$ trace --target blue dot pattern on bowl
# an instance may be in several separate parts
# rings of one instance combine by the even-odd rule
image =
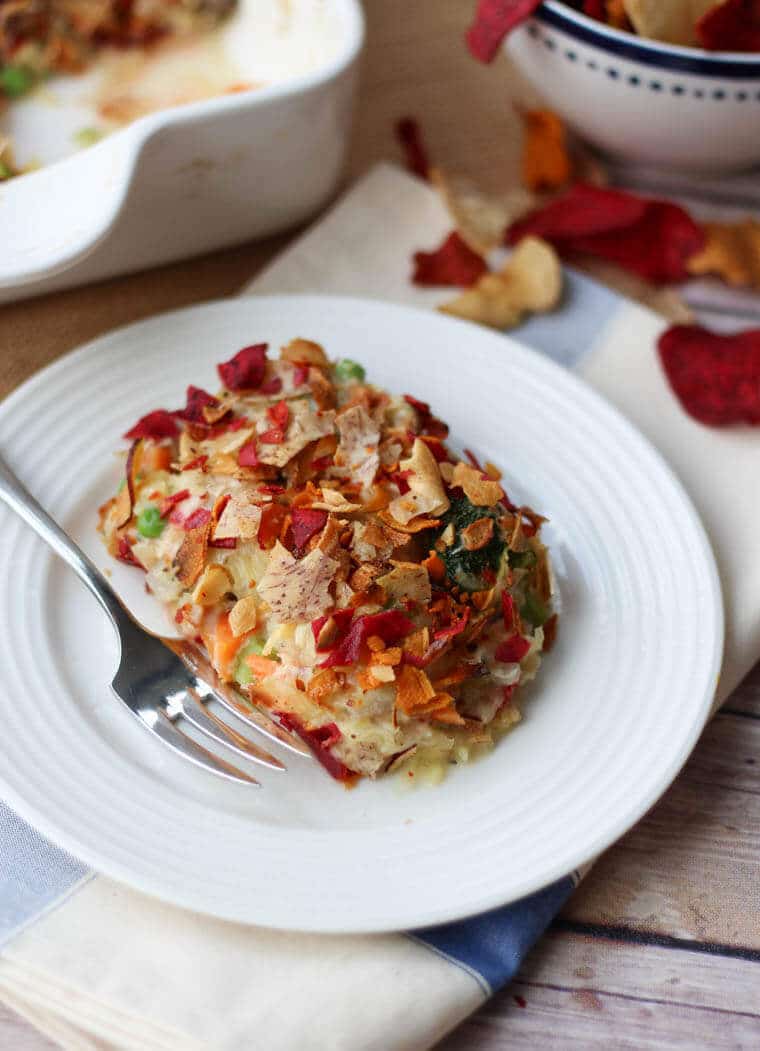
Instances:
[[[678,97],[689,95],[693,98],[703,99],[707,96],[715,101],[723,101],[731,96],[735,101],[743,102],[748,100],[750,96],[747,91],[741,90],[731,93],[719,88],[707,94],[703,89],[690,89],[682,84],[672,84],[669,89],[672,95]],[[535,25],[528,25],[527,30],[529,35],[543,44],[548,50],[556,52],[572,63],[578,62],[578,55],[576,51],[562,49],[549,33],[542,31]],[[621,72],[614,67],[606,66],[601,70],[598,62],[588,58],[585,62],[586,69],[596,72],[603,71],[609,79],[615,80],[624,79],[626,83],[632,87],[642,87],[641,77],[634,75],[629,75],[623,78]],[[642,86],[655,93],[663,91],[663,82],[651,79]],[[760,101],[760,90],[754,95],[755,101]]]

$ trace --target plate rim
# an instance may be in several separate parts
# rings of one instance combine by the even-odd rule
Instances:
[[[172,895],[128,871],[125,865],[105,859],[80,841],[75,832],[63,832],[34,805],[28,805],[0,775],[0,790],[10,806],[52,841],[89,866],[93,870],[159,900],[199,913],[268,929],[337,934],[363,934],[413,930],[462,920],[522,899],[589,864],[634,826],[667,790],[690,755],[710,715],[724,651],[725,613],[717,564],[706,530],[687,490],[657,448],[617,407],[573,372],[517,340],[509,333],[484,333],[479,329],[479,336],[487,334],[503,340],[519,353],[527,355],[550,376],[561,376],[561,382],[588,397],[602,413],[611,414],[630,442],[656,461],[680,505],[680,514],[687,514],[699,548],[715,628],[704,695],[694,709],[693,723],[681,746],[646,792],[611,828],[577,851],[575,861],[547,866],[547,874],[539,880],[529,879],[506,895],[495,890],[464,910],[454,905],[430,908],[422,919],[401,925],[392,919],[379,923],[341,922],[297,924],[242,917],[238,912],[201,905],[194,896],[175,889]],[[430,310],[377,299],[304,293],[285,293],[210,300],[155,315],[105,332],[59,357],[24,381],[0,402],[0,421],[50,379],[70,367],[71,362],[97,353],[104,345],[146,329],[157,328],[194,313],[255,308],[259,304],[301,301],[359,309],[389,310],[418,318],[460,328],[464,337],[473,330],[469,323],[432,314]]]

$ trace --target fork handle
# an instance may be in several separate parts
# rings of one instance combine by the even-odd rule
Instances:
[[[0,499],[23,519],[75,572],[101,604],[117,628],[124,623],[125,619],[131,620],[112,587],[93,563],[48,514],[28,491],[0,456]]]

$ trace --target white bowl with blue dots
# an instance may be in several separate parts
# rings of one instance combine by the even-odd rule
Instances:
[[[760,164],[760,55],[714,52],[659,43],[611,28],[555,0],[545,0],[530,20],[507,38],[505,48],[514,65],[558,114],[589,143],[622,160],[693,172],[736,172]]]

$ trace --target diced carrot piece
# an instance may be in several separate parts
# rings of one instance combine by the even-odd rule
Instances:
[[[244,657],[246,663],[258,680],[263,679],[273,674],[278,665],[277,661],[255,654],[250,654]]]
[[[140,469],[146,473],[157,471],[168,470],[172,460],[172,453],[170,448],[165,445],[158,445],[150,443],[143,447],[141,458]]]
[[[208,641],[212,644],[207,646],[211,655],[213,665],[224,679],[228,679],[232,676],[234,660],[238,650],[245,640],[244,636],[236,637],[231,630],[228,613],[224,613],[218,617],[213,637]]]

